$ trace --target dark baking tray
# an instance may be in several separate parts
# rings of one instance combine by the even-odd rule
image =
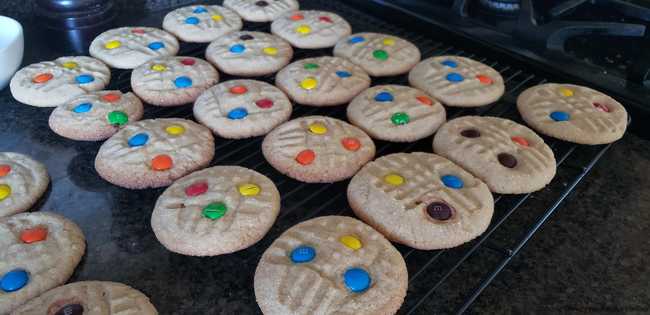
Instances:
[[[57,136],[46,127],[50,110],[21,105],[12,100],[7,88],[2,93],[4,119],[0,120],[0,150],[27,153],[47,164],[53,182],[38,209],[61,213],[78,223],[87,237],[87,253],[70,281],[89,280],[106,280],[124,282],[146,293],[162,314],[259,314],[253,291],[253,274],[261,254],[278,235],[294,224],[316,216],[339,214],[353,216],[348,206],[345,193],[347,181],[331,184],[304,184],[281,175],[265,161],[260,151],[261,137],[243,140],[216,139],[216,155],[212,165],[240,165],[254,169],[270,177],[282,193],[282,209],[274,227],[258,244],[234,254],[204,258],[177,255],[166,250],[157,242],[149,224],[153,205],[164,189],[134,191],[113,186],[99,178],[93,167],[94,157],[101,143],[74,142]],[[517,195],[495,195],[496,206],[494,218],[487,232],[477,239],[457,248],[437,251],[420,251],[396,244],[405,259],[409,273],[409,289],[399,314],[462,313],[562,203],[611,145],[581,146],[545,138],[555,153],[558,165],[557,176],[547,188],[533,194]],[[340,14],[352,24],[354,32],[375,31],[403,37],[415,43],[422,50],[423,58],[445,54],[461,55],[481,61],[497,69],[505,77],[507,91],[503,98],[494,104],[476,109],[448,109],[448,119],[462,115],[487,115],[507,117],[522,122],[515,109],[516,96],[527,87],[549,81],[564,81],[564,78],[532,69],[525,61],[466,40],[453,37],[414,19],[406,23],[398,18],[384,20],[374,17],[372,9],[361,11],[353,7],[359,1],[303,0],[301,8],[328,10]],[[398,144],[376,141],[378,156],[394,152],[431,151],[431,137],[414,143]],[[118,19],[120,25],[142,25],[159,27],[168,9],[135,17],[123,12]],[[144,118],[165,117],[192,117],[190,106],[167,108],[146,106]],[[293,117],[320,114],[345,119],[345,107],[318,108],[295,105]],[[28,42],[27,63],[59,57],[47,49],[47,43]],[[130,72],[115,70],[110,88],[129,91]],[[203,56],[205,45],[183,44],[180,55]],[[331,54],[331,49],[297,50],[294,59]],[[373,79],[373,84],[407,84],[406,76]],[[246,23],[244,29],[269,31],[269,24]],[[273,83],[273,76],[259,78]],[[221,82],[233,78],[223,74]]]

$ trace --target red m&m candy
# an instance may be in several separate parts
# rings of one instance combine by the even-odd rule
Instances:
[[[299,164],[304,165],[308,165],[312,163],[315,159],[316,156],[314,151],[312,150],[307,149],[302,151],[298,153],[295,159]]]
[[[181,60],[181,63],[184,65],[191,66],[195,64],[195,60],[190,58],[185,58]]]
[[[185,189],[185,194],[190,197],[192,197],[204,194],[208,189],[208,185],[207,182],[200,182],[192,184]]]
[[[5,165],[0,165],[0,177],[3,177],[7,175],[11,172],[11,166],[9,165],[3,164]]]
[[[47,237],[48,231],[46,228],[42,227],[35,227],[37,228],[26,229],[21,231],[20,236],[20,238],[24,243],[29,244],[45,240]]]

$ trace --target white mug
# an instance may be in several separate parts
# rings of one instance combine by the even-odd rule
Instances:
[[[20,23],[15,20],[5,16],[0,16],[0,90],[6,87],[14,73],[16,72],[22,61],[24,49],[23,29]]]

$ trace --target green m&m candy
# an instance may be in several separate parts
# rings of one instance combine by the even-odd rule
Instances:
[[[109,113],[107,117],[108,121],[111,125],[123,125],[127,123],[128,122],[128,118],[127,114],[121,111],[114,111]]]
[[[204,207],[202,211],[203,216],[209,219],[214,220],[218,219],[222,217],[226,214],[227,210],[227,206],[223,203],[221,202],[217,202],[215,203],[211,203]]]

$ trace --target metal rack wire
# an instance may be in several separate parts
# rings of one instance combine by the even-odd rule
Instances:
[[[495,215],[487,231],[477,239],[457,248],[437,251],[421,251],[397,245],[406,261],[410,277],[408,294],[399,314],[464,313],[482,292],[520,251],[537,231],[559,207],[607,150],[610,146],[580,146],[546,138],[545,139],[556,155],[558,176],[547,188],[535,194],[513,195],[495,195]],[[228,164],[239,165],[255,169],[271,178],[282,194],[282,210],[275,225],[264,239],[254,246],[236,254],[247,263],[256,263],[262,253],[278,235],[294,224],[316,216],[336,214],[353,216],[346,199],[347,181],[331,184],[304,184],[291,179],[275,171],[264,159],[260,151],[261,137],[242,140],[217,139],[215,164],[223,165]],[[516,111],[515,101],[518,94],[527,87],[546,82],[548,78],[509,65],[506,60],[494,60],[483,57],[476,52],[459,49],[452,45],[434,40],[383,21],[354,9],[342,1],[330,0],[301,1],[302,8],[332,11],[344,16],[352,25],[354,32],[371,31],[391,34],[405,38],[418,45],[424,58],[444,54],[459,55],[475,59],[487,64],[498,70],[504,78],[507,92],[499,102],[477,109],[460,109],[448,108],[448,119],[464,115],[485,115],[506,117],[521,122]],[[431,137],[407,145],[377,141],[377,156],[394,152],[431,151]],[[345,106],[330,108],[307,107],[296,104],[292,118],[315,114],[326,115],[345,119]],[[169,108],[156,108],[148,107],[144,118],[165,117],[191,117],[191,110],[187,107]],[[455,279],[470,264],[479,266],[483,273],[475,276],[476,281],[469,283]],[[129,89],[130,72],[124,71],[117,74],[112,87],[124,90]],[[205,45],[183,45],[180,55],[204,56]],[[294,59],[332,54],[330,49],[316,50],[297,50]],[[409,84],[405,76],[373,79],[373,84]],[[269,31],[268,24],[245,23],[244,30]],[[528,217],[528,225],[514,227],[508,224],[516,216]],[[542,193],[552,203],[548,206],[534,197]],[[273,75],[256,79],[273,82]],[[523,207],[537,211],[520,211]],[[441,292],[443,287],[445,292],[432,298],[434,294]],[[232,79],[226,75],[220,81]],[[250,284],[250,295],[254,295]]]

